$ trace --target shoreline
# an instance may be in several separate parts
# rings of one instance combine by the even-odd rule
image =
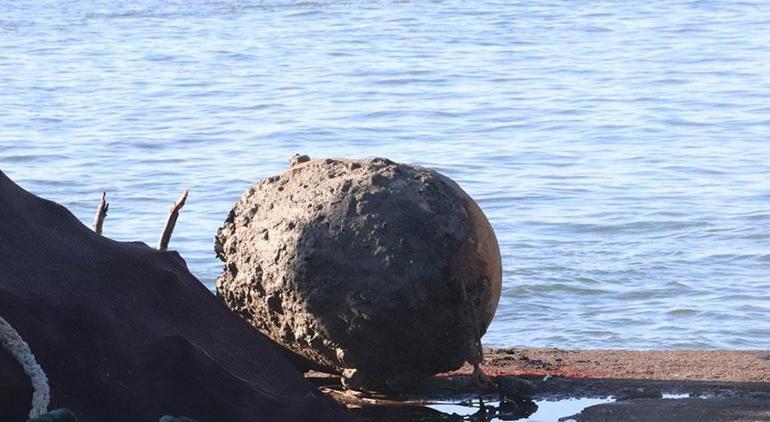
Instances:
[[[612,398],[611,402],[589,406],[576,413],[568,410],[560,417],[578,422],[671,420],[682,421],[747,421],[770,420],[770,350],[649,350],[572,350],[548,348],[486,348],[482,369],[497,382],[519,383],[528,390],[527,399],[513,399],[517,403],[552,402],[563,403],[585,398]],[[393,419],[431,421],[456,420],[458,416],[431,408],[431,403],[442,402],[465,406],[473,412],[490,412],[491,418],[478,420],[505,420],[502,403],[495,407],[495,402],[502,400],[498,394],[475,390],[470,381],[473,368],[468,364],[458,370],[428,378],[412,390],[393,395],[343,391],[328,384],[321,391],[348,407],[349,411],[366,421],[385,421]],[[322,374],[309,374],[319,386],[325,384]],[[471,407],[474,400],[487,401],[487,408]],[[516,417],[528,417],[526,413]]]
[[[770,350],[601,350],[595,349],[575,350],[552,348],[485,348],[485,358],[482,368],[491,376],[501,375],[516,376],[542,376],[583,378],[629,379],[683,381],[770,382]],[[473,368],[467,365],[454,373],[470,373]]]

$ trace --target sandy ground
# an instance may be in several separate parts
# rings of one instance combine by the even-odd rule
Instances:
[[[523,392],[534,400],[561,400],[578,397],[614,397],[616,402],[589,407],[564,419],[581,422],[628,421],[770,421],[770,351],[641,351],[619,350],[571,350],[524,348],[520,349],[487,349],[483,370],[501,385],[507,385],[508,391]],[[367,421],[462,421],[519,420],[529,413],[506,413],[505,408],[490,408],[488,412],[464,418],[419,406],[421,402],[442,401],[460,401],[479,396],[488,400],[499,400],[501,396],[476,389],[470,381],[472,368],[466,367],[452,373],[438,375],[402,394],[362,395],[369,398],[358,404],[349,397],[332,396],[354,408],[352,412]],[[531,402],[523,400],[517,405],[525,409]]]
[[[489,375],[544,376],[554,376],[584,378],[632,379],[655,380],[684,380],[746,382],[770,382],[770,351],[652,351],[532,349],[487,349],[483,367]],[[460,372],[469,372],[472,368],[466,367]]]
[[[484,368],[490,376],[508,375],[536,377],[536,395],[545,396],[613,395],[619,400],[613,403],[589,407],[572,418],[577,421],[603,422],[608,421],[770,421],[770,351],[644,351],[608,350],[511,349],[489,349]],[[663,399],[664,393],[690,396],[684,399]],[[462,368],[466,373],[471,368]]]

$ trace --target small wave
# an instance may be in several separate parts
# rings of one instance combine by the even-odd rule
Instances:
[[[677,309],[672,309],[666,312],[666,316],[667,315],[674,317],[690,317],[698,315],[699,311],[694,309],[688,308],[675,308]]]
[[[705,221],[657,220],[646,220],[644,221],[634,221],[617,224],[600,224],[578,223],[565,223],[561,225],[565,228],[576,233],[618,233],[641,232],[653,232],[657,233],[661,232],[697,228],[709,227],[713,224]]]
[[[46,154],[16,154],[7,156],[2,158],[3,162],[18,163],[44,163],[55,162],[59,160],[63,160],[69,158],[69,156],[61,154]],[[52,180],[51,183],[55,183],[55,180]]]

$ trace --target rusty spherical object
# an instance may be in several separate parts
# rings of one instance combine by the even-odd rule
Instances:
[[[342,374],[348,381],[358,385],[390,385],[458,368],[465,362],[477,363],[481,358],[480,340],[494,315],[501,291],[501,262],[498,244],[491,226],[477,204],[452,180],[430,169],[380,159],[366,160],[331,159],[311,161],[304,159],[293,159],[291,168],[282,175],[264,179],[249,189],[235,206],[217,235],[215,247],[226,268],[216,283],[218,296],[232,309],[281,346],[324,369]]]

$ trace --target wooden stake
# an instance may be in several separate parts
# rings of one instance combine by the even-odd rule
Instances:
[[[106,218],[109,207],[109,203],[106,202],[106,192],[102,192],[101,197],[97,211],[94,219],[93,228],[96,234],[101,235],[103,227],[104,219]]]
[[[189,190],[184,190],[181,196],[172,206],[163,231],[160,237],[157,249],[163,251],[167,250],[168,244],[178,218],[179,212],[184,205],[188,196]]]

